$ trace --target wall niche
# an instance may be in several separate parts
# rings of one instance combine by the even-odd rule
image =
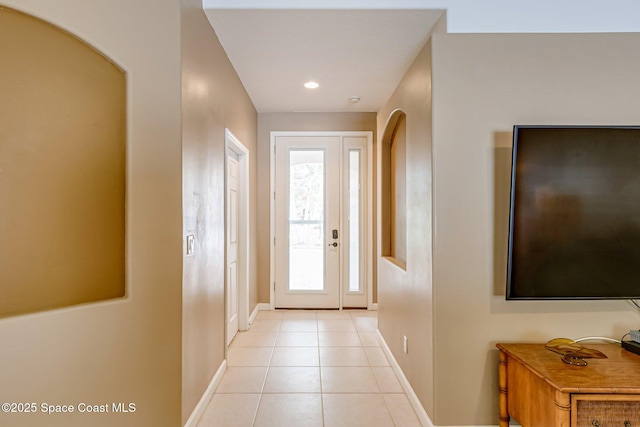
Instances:
[[[118,66],[92,47],[65,31],[42,20],[12,9],[0,6],[0,94],[0,250],[0,318],[117,298],[125,297],[126,75]]]
[[[389,115],[381,141],[381,179],[382,183],[381,192],[381,220],[382,226],[381,245],[382,255],[400,267],[406,270],[406,243],[407,239],[406,216],[406,113],[398,108]]]

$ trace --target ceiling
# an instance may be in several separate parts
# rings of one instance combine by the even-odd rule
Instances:
[[[435,24],[444,14],[444,10],[422,9],[382,10],[353,9],[349,10],[325,9],[249,9],[209,8],[205,5],[205,11],[215,31],[258,112],[377,112],[388,99],[429,36]],[[313,90],[303,88],[303,84],[311,80],[318,82],[321,87]],[[360,101],[356,103],[349,102],[351,97],[359,97]]]

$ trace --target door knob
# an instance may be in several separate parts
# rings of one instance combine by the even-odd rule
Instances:
[[[336,242],[334,242],[327,245],[330,246],[337,247],[338,245],[338,243]]]

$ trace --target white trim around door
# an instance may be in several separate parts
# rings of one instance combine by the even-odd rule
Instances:
[[[250,233],[249,228],[249,151],[229,129],[225,129],[225,243],[225,333],[227,346],[236,334],[229,331],[229,314],[233,311],[230,306],[233,300],[237,300],[237,329],[244,331],[248,329],[249,325],[249,237]],[[230,157],[238,161],[237,195],[235,219],[238,223],[235,225],[237,246],[237,266],[234,273],[238,288],[233,292],[229,289],[230,275],[228,266],[230,237],[229,232],[229,220],[228,179],[229,161]]]
[[[340,203],[348,206],[348,196],[344,188],[348,188],[350,157],[352,166],[355,158],[360,159],[358,168],[362,170],[362,182],[360,186],[360,209],[364,210],[362,217],[361,239],[362,263],[360,270],[363,297],[359,306],[374,309],[372,292],[373,284],[373,262],[374,258],[373,229],[373,133],[369,131],[350,132],[346,131],[328,132],[287,132],[273,131],[270,137],[270,274],[270,309],[275,309],[277,305],[276,298],[276,256],[275,252],[276,234],[276,175],[277,171],[276,158],[276,152],[279,139],[284,148],[287,144],[283,142],[298,138],[307,140],[320,139],[339,141],[340,161],[341,166],[326,173],[340,174],[341,190]],[[340,291],[339,308],[350,307],[354,305],[350,303],[357,292],[353,292],[346,288],[344,277],[348,276],[347,269],[348,255],[344,255],[340,263]],[[348,221],[347,215],[348,209],[341,209],[341,228],[346,229],[345,225]],[[365,141],[358,147],[357,140]],[[350,156],[350,150],[358,152]],[[346,241],[341,245],[348,245]],[[282,160],[282,155],[278,156]]]

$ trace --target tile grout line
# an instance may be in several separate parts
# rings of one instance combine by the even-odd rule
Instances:
[[[317,329],[316,334],[317,342],[318,364],[318,369],[320,384],[320,388],[321,410],[321,414],[322,426],[325,427],[326,424],[325,419],[325,413],[324,409],[325,409],[323,390],[322,369],[322,363],[320,351],[319,332],[319,324],[317,324]]]
[[[360,333],[364,331],[358,330],[356,325],[357,332],[363,348],[363,351],[365,351],[365,355],[368,361],[370,369],[371,369],[372,373],[380,391],[380,394],[383,400],[384,405],[388,415],[394,427],[396,426],[396,422],[393,417],[386,399],[385,398],[385,393],[382,386],[381,382],[373,369],[372,361],[368,353],[364,349],[364,343],[362,342],[362,338]],[[355,327],[355,320],[354,325]]]
[[[396,423],[394,419],[386,399],[385,398],[385,394],[386,394],[383,389],[381,382],[378,377],[373,370],[373,366],[370,366],[371,369],[377,384],[380,390],[380,394],[383,400],[384,405],[386,409],[390,419],[394,427],[396,426]]]
[[[280,333],[280,329],[283,321],[280,321],[273,345],[271,348],[271,355],[267,364],[267,368],[261,389],[257,405],[253,419],[252,426],[255,427],[255,425],[262,400],[264,394],[264,390],[271,366],[271,363],[273,358],[278,337]]]

